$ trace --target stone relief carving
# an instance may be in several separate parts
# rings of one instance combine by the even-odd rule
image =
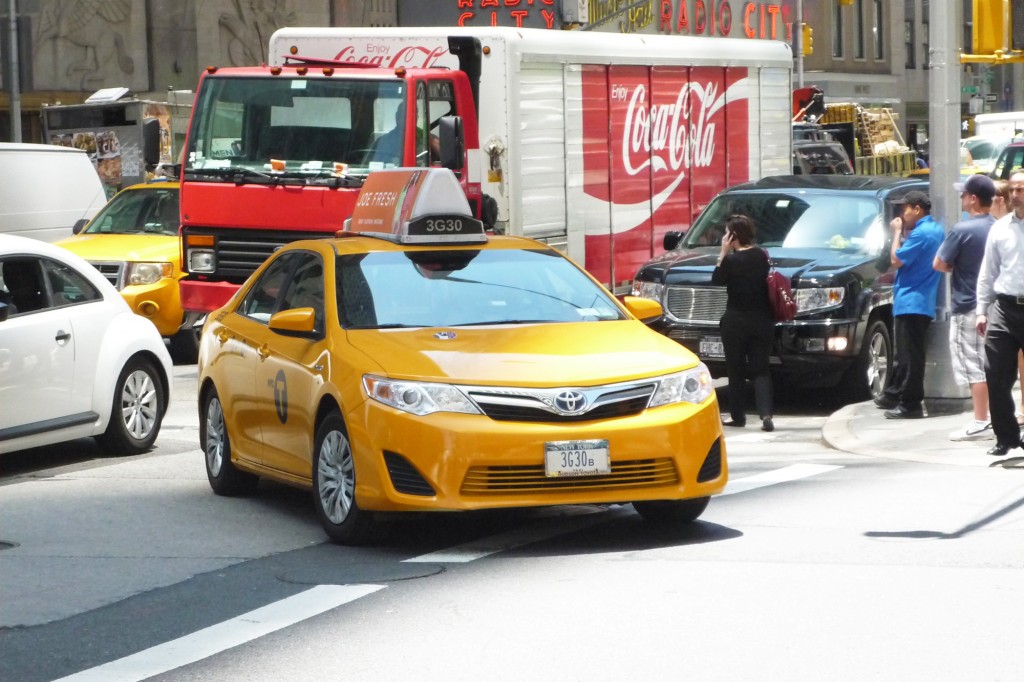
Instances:
[[[54,85],[85,91],[127,81],[135,71],[135,62],[127,48],[132,8],[132,0],[43,0],[34,43],[39,66],[49,62],[53,71],[50,77],[43,79],[55,81]],[[47,54],[53,59],[44,59]]]
[[[277,28],[294,24],[296,19],[295,13],[287,10],[286,3],[276,0],[232,0],[230,11],[223,12],[218,19],[222,52],[225,60],[234,66],[250,66],[267,62],[266,50],[270,36]]]

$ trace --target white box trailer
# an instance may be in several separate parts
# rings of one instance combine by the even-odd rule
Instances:
[[[980,114],[975,116],[975,124],[974,135],[997,138],[1013,139],[1018,133],[1024,133],[1024,111],[1016,111],[1014,112],[1007,112]]]
[[[459,67],[459,61],[448,51],[449,36],[474,36],[482,49],[478,104],[479,149],[469,148],[470,174],[498,204],[498,229],[543,240],[562,249],[618,292],[628,289],[637,268],[661,249],[662,236],[669,230],[685,230],[719,190],[739,182],[790,172],[792,146],[790,128],[792,55],[788,44],[776,41],[638,35],[531,29],[375,28],[284,28],[274,33],[268,46],[271,64],[283,65],[289,56],[358,62],[391,68]]]

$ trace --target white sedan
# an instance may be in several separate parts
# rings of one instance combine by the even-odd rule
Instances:
[[[63,248],[36,240],[0,234],[0,453],[47,445],[93,436],[109,454],[137,454],[151,449],[156,439],[169,402],[172,371],[171,358],[154,323],[133,313],[121,295],[93,266]]]

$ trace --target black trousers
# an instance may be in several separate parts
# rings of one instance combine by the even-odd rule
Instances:
[[[989,310],[985,340],[986,362],[986,378],[988,386],[990,415],[994,434],[999,444],[1015,447],[1020,441],[1020,429],[1014,414],[1015,403],[1011,392],[1017,378],[1017,355],[1024,347],[1024,305],[1020,305],[998,298]]]
[[[720,322],[729,388],[730,415],[733,421],[744,423],[746,419],[746,379],[749,374],[753,379],[756,409],[761,418],[772,416],[773,412],[772,386],[769,365],[769,358],[774,335],[774,321],[768,312],[762,313],[733,311],[727,309]]]
[[[896,340],[896,364],[890,384],[885,390],[885,395],[911,411],[921,409],[924,396],[924,380],[927,331],[932,319],[925,315],[909,314],[896,316],[893,321]]]

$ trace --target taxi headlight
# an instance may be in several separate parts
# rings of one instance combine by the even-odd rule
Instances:
[[[794,290],[798,314],[831,308],[842,304],[846,290],[842,287],[813,287],[811,288],[798,288]]]
[[[455,387],[443,384],[390,380],[367,375],[362,378],[367,395],[372,399],[394,408],[420,416],[438,412],[450,412],[480,414],[480,411],[464,393]]]
[[[651,400],[650,408],[673,403],[684,402],[699,404],[708,398],[714,391],[713,381],[708,368],[701,363],[692,369],[662,377],[659,386]]]
[[[143,285],[157,283],[162,277],[170,277],[172,272],[172,264],[165,262],[129,262],[126,267],[125,280],[125,285]]]
[[[665,286],[661,283],[648,281],[634,280],[631,291],[631,295],[662,302],[662,298]]]
[[[216,257],[212,249],[189,249],[188,254],[188,267],[190,272],[195,273],[213,273],[216,269]]]

